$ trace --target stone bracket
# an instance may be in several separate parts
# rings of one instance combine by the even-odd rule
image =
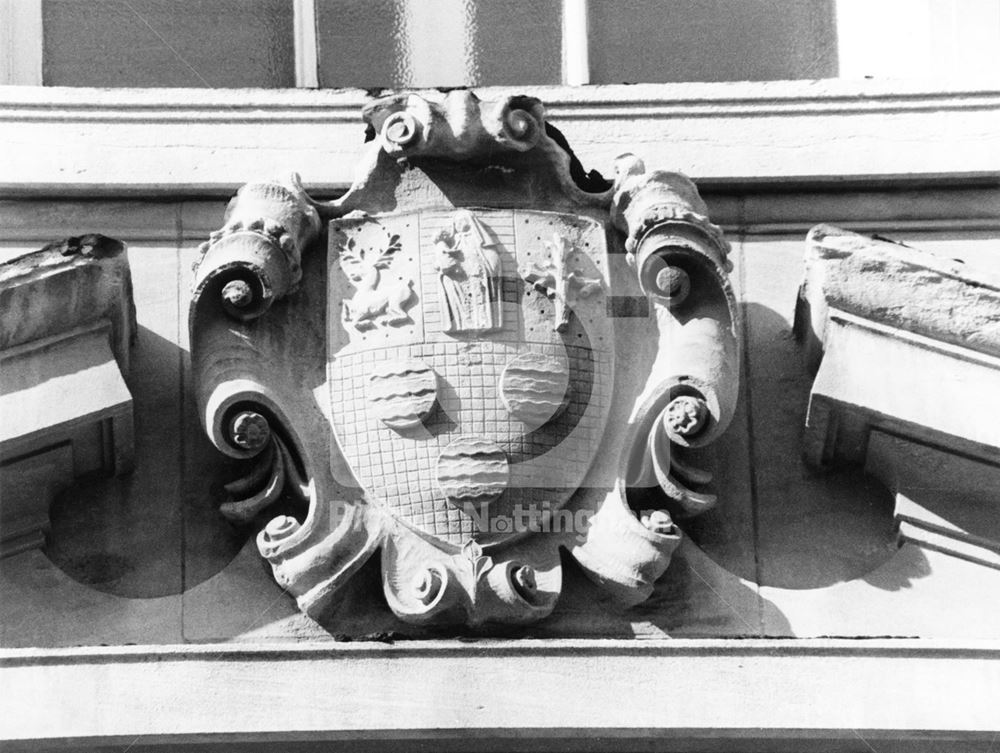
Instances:
[[[823,470],[847,465],[860,466],[893,491],[900,544],[909,542],[991,567],[1000,567],[1000,537],[992,495],[1000,483],[1000,340],[1000,282],[965,265],[880,238],[869,238],[828,226],[818,226],[807,238],[806,271],[796,311],[796,330],[806,347],[806,359],[816,373],[810,396],[803,446],[806,462]]]
[[[5,556],[43,545],[51,499],[77,476],[96,473],[121,474],[132,471],[134,436],[131,395],[126,382],[135,327],[130,271],[123,244],[106,237],[93,235],[70,239],[0,265],[0,416],[0,554]]]

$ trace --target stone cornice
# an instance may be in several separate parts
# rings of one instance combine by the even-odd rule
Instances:
[[[811,81],[602,85],[579,87],[549,86],[502,87],[472,87],[482,97],[511,95],[529,90],[546,103],[547,113],[573,117],[678,117],[704,115],[722,116],[768,114],[839,113],[994,109],[1000,102],[1000,82],[982,86],[958,85],[945,88],[907,81],[844,81],[832,79]],[[151,120],[187,118],[225,122],[234,118],[254,120],[299,120],[311,114],[325,122],[342,119],[352,123],[359,122],[356,109],[370,100],[369,92],[361,89],[154,89],[0,86],[0,103],[6,108],[5,119],[51,119],[59,116],[76,121],[138,117]],[[376,90],[370,94],[382,95],[389,90]]]
[[[566,134],[584,165],[608,173],[616,155],[630,148],[699,179],[757,184],[908,179],[1000,181],[1000,84],[937,87],[911,83],[831,81],[642,85],[629,86],[486,88],[475,90],[488,99],[523,91],[546,101],[548,119]],[[0,149],[6,169],[0,179],[0,194],[11,196],[50,194],[152,195],[175,194],[222,195],[252,177],[298,170],[313,190],[330,191],[349,184],[365,138],[359,111],[369,96],[362,90],[307,90],[101,89],[0,87]]]
[[[501,641],[402,643],[394,645],[309,643],[10,650],[0,652],[0,679],[5,690],[0,704],[0,737],[19,748],[63,742],[79,744],[219,742],[253,739],[314,741],[411,739],[494,738],[535,750],[560,737],[569,749],[591,736],[660,741],[732,738],[840,740],[907,738],[913,741],[961,737],[988,745],[999,719],[992,690],[1000,680],[1000,647],[994,642],[820,640]]]

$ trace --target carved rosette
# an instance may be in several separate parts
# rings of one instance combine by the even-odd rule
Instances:
[[[731,418],[738,389],[739,325],[728,279],[727,246],[690,181],[676,173],[648,172],[636,158],[622,158],[613,185],[591,174],[584,186],[573,179],[572,157],[553,135],[540,102],[525,96],[484,103],[466,90],[432,98],[410,93],[376,100],[362,114],[376,135],[352,188],[336,202],[314,203],[296,183],[248,185],[233,200],[224,230],[214,234],[199,265],[191,321],[193,363],[203,421],[216,447],[233,457],[256,459],[250,475],[230,485],[224,515],[264,524],[267,508],[285,493],[303,501],[302,514],[277,516],[261,529],[257,543],[277,579],[309,614],[321,619],[337,601],[339,590],[372,554],[380,550],[385,601],[398,618],[416,624],[527,623],[549,615],[561,592],[560,549],[568,550],[595,582],[627,605],[647,599],[681,537],[673,517],[696,514],[715,501],[704,489],[711,477],[687,463],[682,453],[715,440]],[[632,510],[629,490],[640,485],[662,489],[659,509]],[[328,249],[315,243],[326,221]]]

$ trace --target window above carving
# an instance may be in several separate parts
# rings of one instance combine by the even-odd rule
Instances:
[[[202,0],[196,4],[154,0],[3,0],[0,9],[0,83],[116,87],[406,88],[453,86],[759,81],[837,78],[925,78],[990,76],[1000,69],[1000,5],[988,0],[723,0],[301,0]]]

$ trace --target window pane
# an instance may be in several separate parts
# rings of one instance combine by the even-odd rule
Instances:
[[[561,80],[562,54],[561,27],[562,23],[561,2],[557,0],[489,0],[472,3],[476,27],[476,61],[477,85],[559,84]]]
[[[415,87],[559,83],[561,76],[561,0],[356,0],[317,0],[320,82],[323,87]]]
[[[589,0],[591,81],[596,83],[770,80],[830,78],[838,74],[835,0]]]
[[[908,0],[837,0],[837,25],[839,44],[840,76],[847,78],[919,78],[950,77],[956,80],[965,77],[996,75],[1000,70],[1000,3],[995,0],[926,0],[918,4]]]
[[[365,88],[382,87],[391,88],[399,85],[398,62],[394,39],[397,33],[397,16],[394,0],[316,0],[317,24],[317,42],[319,62],[319,79],[321,87],[360,87]]]
[[[172,0],[43,0],[44,53],[43,78],[45,85],[119,87],[294,87],[293,0],[200,0],[191,3]]]

